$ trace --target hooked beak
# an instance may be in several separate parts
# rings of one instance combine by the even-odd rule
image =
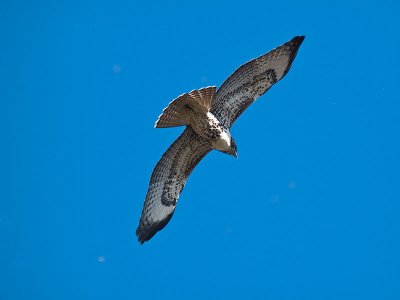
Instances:
[[[238,158],[237,150],[236,152],[235,150],[229,153],[229,154],[235,157],[236,158]]]
[[[236,157],[234,158],[238,158],[238,156],[237,151],[236,151],[232,149],[231,150],[225,151],[220,151],[222,152],[229,155]]]

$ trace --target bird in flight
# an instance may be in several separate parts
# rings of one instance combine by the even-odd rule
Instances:
[[[180,126],[187,126],[183,132],[166,151],[155,167],[151,176],[149,186],[136,233],[138,241],[142,244],[150,239],[168,223],[173,215],[180,194],[189,176],[198,163],[212,150],[218,150],[229,155],[237,157],[237,146],[231,134],[230,129],[234,122],[248,106],[265,93],[278,81],[286,75],[290,68],[304,39],[304,36],[296,36],[291,40],[265,54],[242,65],[229,77],[225,81],[218,90],[213,86],[203,88],[181,95],[172,101],[162,112],[155,124],[155,128],[162,128]]]

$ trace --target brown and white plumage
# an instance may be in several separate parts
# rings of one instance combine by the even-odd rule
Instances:
[[[215,100],[212,104],[211,111],[226,127],[230,128],[234,122],[247,107],[262,95],[278,81],[284,77],[288,72],[300,46],[304,39],[304,36],[297,36],[290,41],[261,56],[246,63],[239,67],[221,86],[216,93]]]
[[[202,88],[199,90],[194,90],[188,93],[183,94],[179,96],[168,104],[159,117],[155,124],[155,128],[162,128],[180,126],[184,125],[188,125],[190,122],[189,114],[184,113],[188,105],[196,109],[201,112],[206,113],[209,111],[214,95],[216,91],[216,86]]]
[[[290,41],[260,57],[252,60],[239,67],[222,85],[217,92],[215,87],[209,87],[183,94],[171,102],[164,110],[157,121],[155,127],[169,127],[186,125],[187,127],[181,135],[167,150],[157,164],[153,171],[138,227],[136,231],[139,242],[143,243],[151,238],[168,223],[174,212],[180,194],[189,175],[204,156],[213,149],[232,155],[237,156],[235,143],[229,129],[242,112],[256,99],[261,96],[274,84],[287,74],[301,44],[304,40],[304,36],[297,36]]]
[[[188,177],[194,168],[207,153],[212,149],[210,143],[203,138],[197,135],[191,127],[187,127],[181,135],[167,150],[154,168],[151,178],[139,225],[137,232],[138,240],[142,243],[150,239],[154,234],[165,226],[173,215],[179,195],[183,188]]]

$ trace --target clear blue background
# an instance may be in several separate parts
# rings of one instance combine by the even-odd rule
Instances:
[[[399,125],[400,103],[399,87],[400,5],[398,1],[248,1],[164,1],[2,1],[0,5],[0,176],[0,299],[400,299],[400,260]],[[153,124],[167,103],[179,94],[208,85],[219,85],[241,64],[289,40],[296,35],[307,35],[289,74],[243,114],[232,130],[238,145],[239,160],[214,151],[204,159],[189,179],[171,223],[150,242],[140,247],[134,235],[152,170],[161,155],[183,129],[154,129]]]

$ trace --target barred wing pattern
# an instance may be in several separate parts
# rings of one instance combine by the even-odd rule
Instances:
[[[300,46],[304,40],[304,36],[296,36],[290,41],[261,56],[246,63],[239,67],[222,85],[217,91],[214,102],[212,104],[211,111],[226,128],[230,128],[235,121],[248,106],[265,93],[278,81],[284,77],[288,72]]]
[[[174,213],[179,195],[183,188],[189,175],[200,161],[211,149],[211,144],[206,140],[197,135],[191,127],[187,127],[181,135],[169,148],[163,155],[155,167],[153,171],[138,227],[136,231],[139,242],[142,244],[150,239],[168,223]]]

